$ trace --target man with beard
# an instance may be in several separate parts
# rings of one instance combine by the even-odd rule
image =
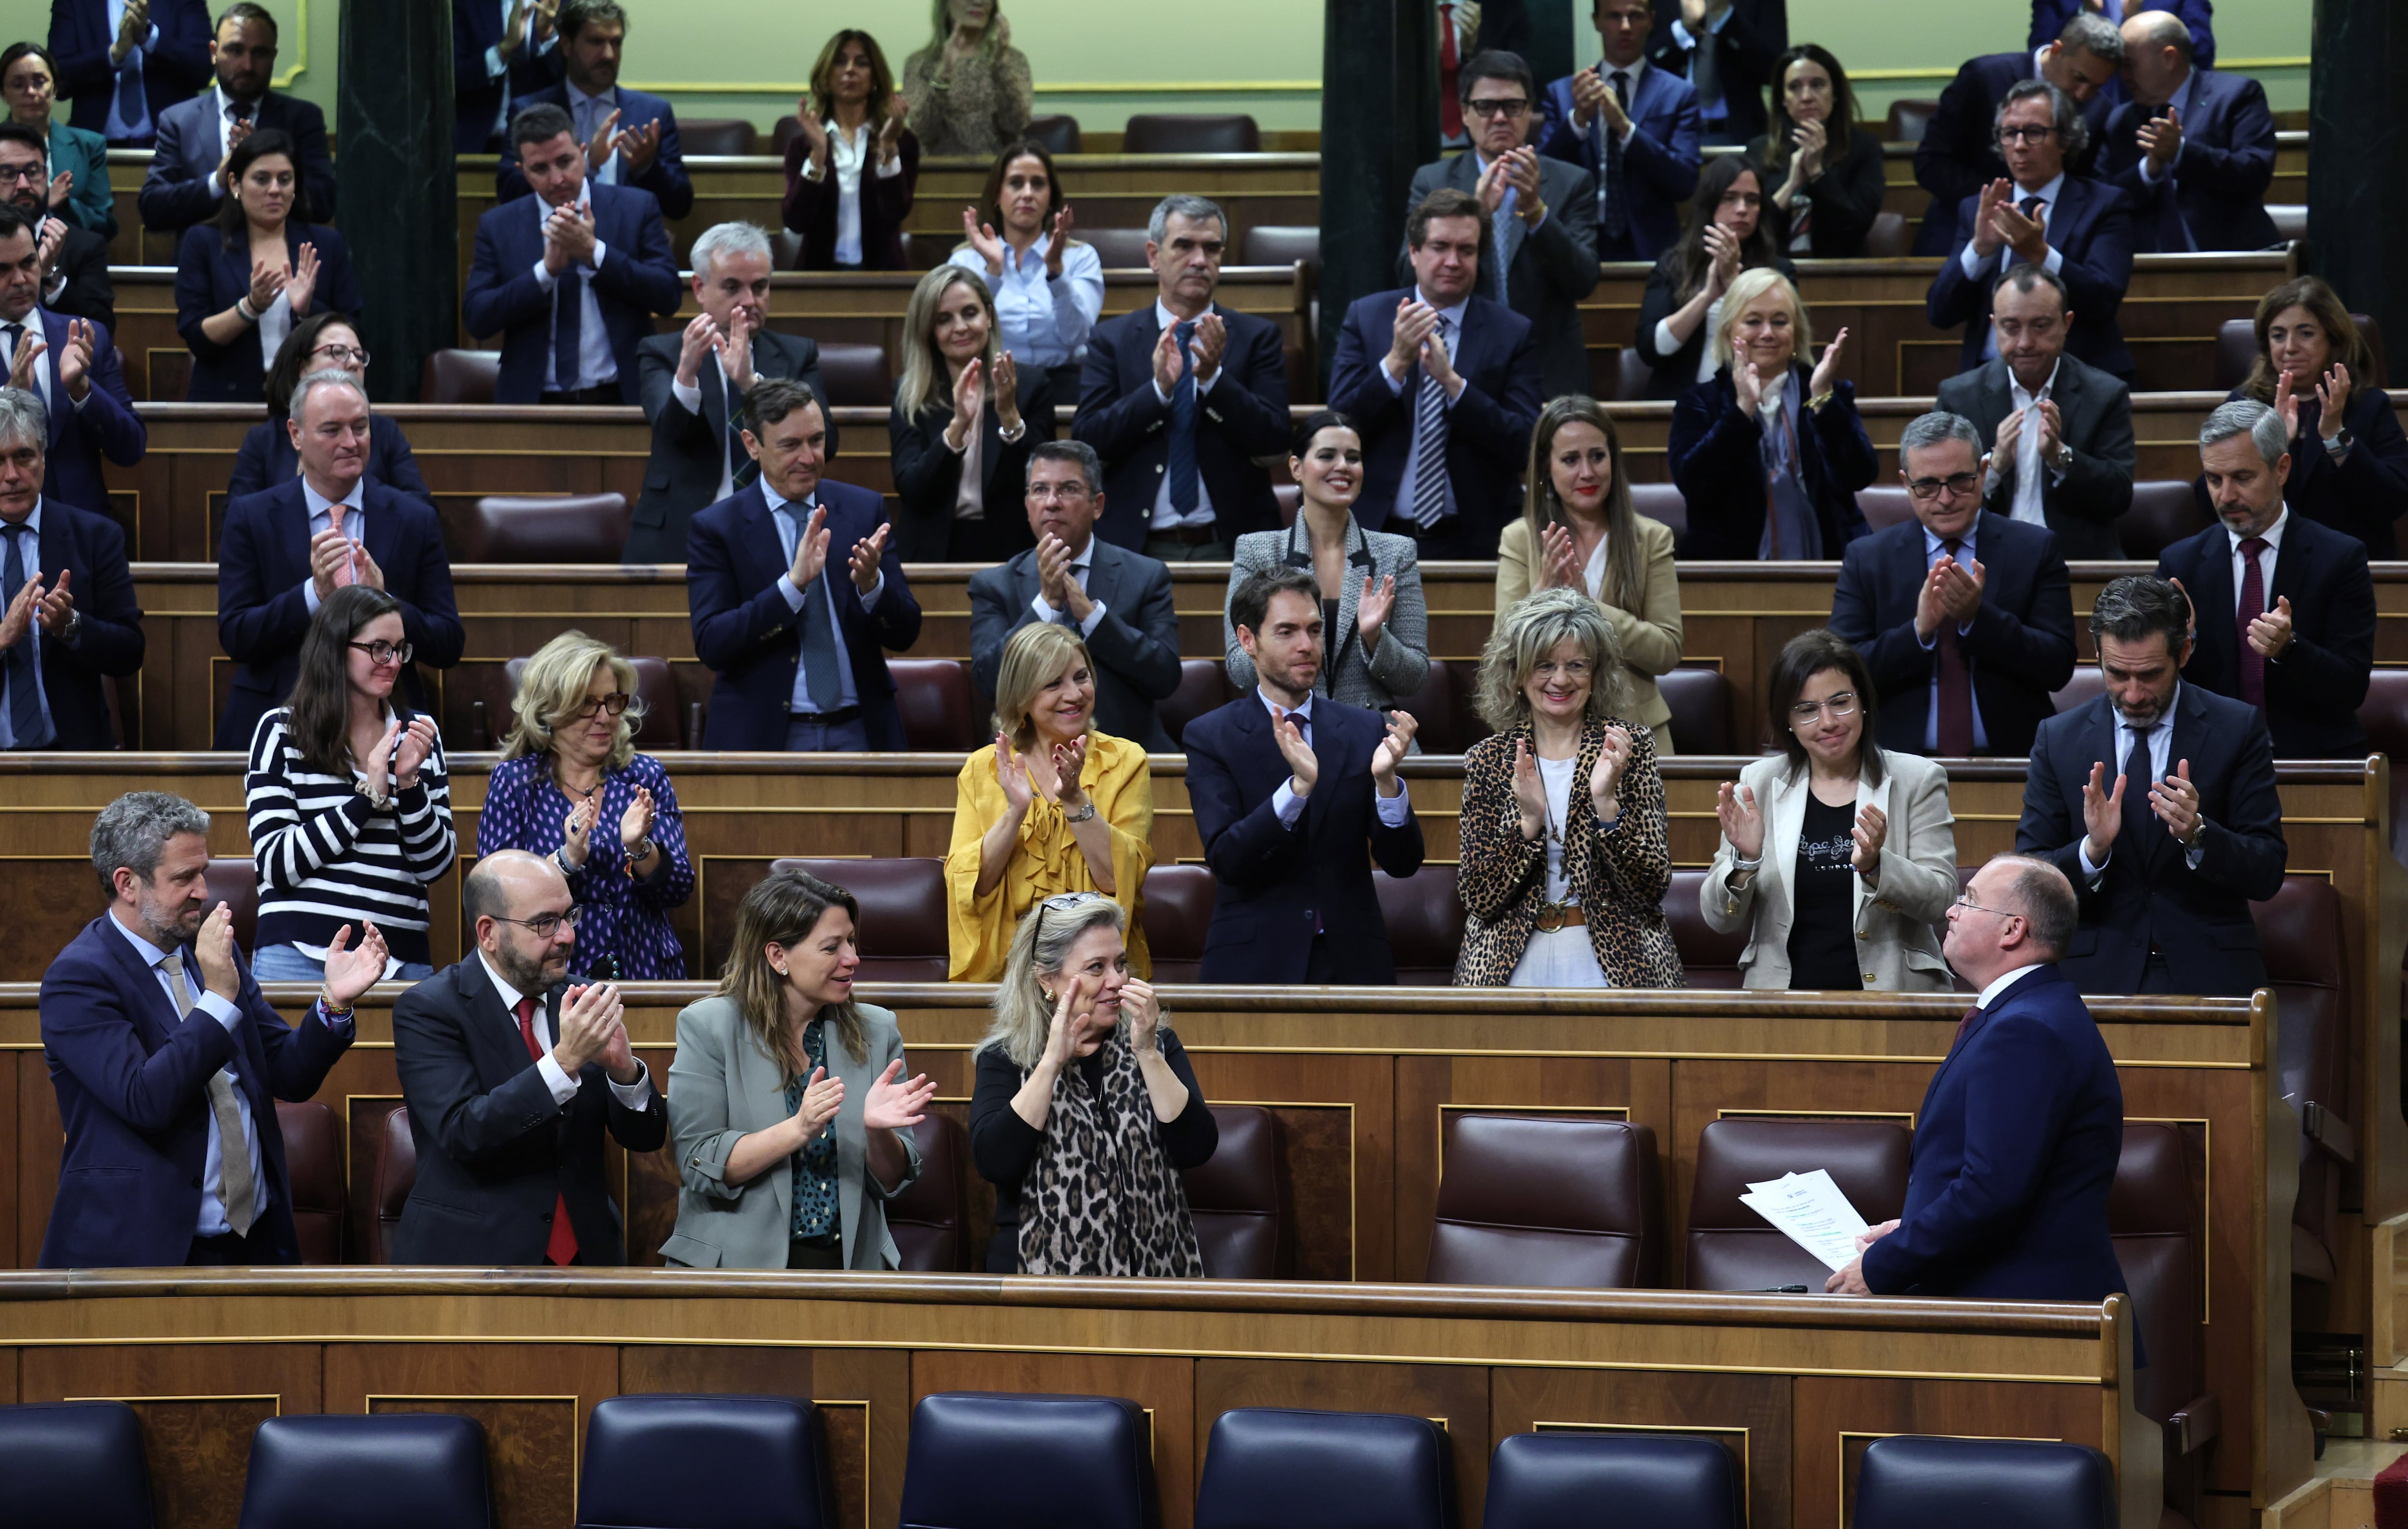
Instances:
[[[209,50],[217,80],[212,90],[163,111],[151,165],[137,199],[144,227],[173,235],[214,216],[228,189],[223,172],[232,151],[253,130],[272,127],[293,139],[300,195],[293,214],[310,224],[331,224],[336,209],[336,180],[321,107],[270,91],[278,48],[277,22],[262,6],[240,0],[220,17]]]
[[[42,135],[14,123],[0,123],[0,198],[35,230],[39,265],[38,305],[55,313],[93,321],[108,331],[115,328],[114,294],[108,268],[108,241],[103,236],[51,214],[48,203],[47,151]]]
[[[7,367],[0,382],[33,393],[45,406],[48,434],[44,492],[58,500],[104,513],[109,506],[102,458],[128,468],[143,460],[148,433],[132,405],[107,326],[47,310],[40,302],[43,259],[35,226],[11,205],[0,205],[0,365]],[[0,152],[14,147],[0,140]]]

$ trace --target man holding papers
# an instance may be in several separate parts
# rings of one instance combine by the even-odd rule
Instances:
[[[2036,858],[2002,854],[1985,865],[1949,913],[1943,953],[1954,971],[1981,990],[1928,1089],[1917,1119],[1903,1217],[1858,1234],[1860,1255],[1827,1281],[1832,1292],[2093,1302],[2126,1289],[2109,1235],[2108,1200],[2123,1141],[2123,1100],[2112,1059],[2075,987],[2056,966],[2079,920],[2073,887],[2054,865]]]

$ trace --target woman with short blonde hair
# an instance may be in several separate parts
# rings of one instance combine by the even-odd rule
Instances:
[[[1048,372],[1033,365],[1023,373],[1011,353],[1000,347],[1000,325],[993,296],[977,272],[947,263],[923,276],[906,307],[903,368],[890,414],[890,445],[897,499],[898,552],[908,561],[1000,563],[1034,544],[1022,499],[1030,450],[1054,434],[1054,402]]]

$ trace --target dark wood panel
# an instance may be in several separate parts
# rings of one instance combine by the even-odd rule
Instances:
[[[1586,1372],[1501,1368],[1492,1371],[1492,1435],[1498,1440],[1523,1432],[1594,1432],[1606,1434],[1685,1435],[1711,1440],[1729,1450],[1742,1476],[1749,1522],[1759,1525],[1788,1523],[1791,1515],[1793,1417],[1790,1380],[1787,1377]]]
[[[1236,1407],[1276,1407],[1390,1413],[1430,1419],[1440,1423],[1451,1450],[1459,1521],[1467,1524],[1479,1522],[1492,1446],[1488,1371],[1464,1366],[1206,1359],[1197,1363],[1195,1407],[1197,1454],[1201,1458],[1214,1419]]]

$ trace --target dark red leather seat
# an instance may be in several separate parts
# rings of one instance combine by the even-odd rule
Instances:
[[[758,140],[757,129],[750,120],[728,118],[686,118],[678,123],[681,152],[687,156],[748,156],[755,153]]]
[[[431,404],[493,404],[498,382],[500,352],[447,348],[430,352],[423,365],[420,401]]]
[[[2117,523],[2118,539],[2128,558],[2154,563],[2167,547],[2205,528],[2213,518],[2201,505],[2190,481],[2144,480],[2134,483],[2131,507]]]
[[[1877,531],[1908,523],[1915,518],[1910,496],[1903,485],[1892,483],[1876,484],[1856,491],[1856,502],[1872,530]]]
[[[1713,668],[1683,666],[1657,677],[1658,688],[1672,714],[1670,724],[1675,747],[1684,755],[1723,756],[1733,753],[1730,712],[1733,689],[1721,671]]]
[[[1437,1284],[1598,1289],[1646,1287],[1660,1282],[1660,1187],[1654,1133],[1650,1127],[1606,1119],[1450,1111],[1441,1127],[1442,1171],[1426,1278]]]
[[[1147,872],[1142,887],[1143,924],[1153,972],[1153,983],[1196,983],[1214,902],[1215,885],[1210,870],[1202,865],[1157,865]]]
[[[1395,709],[1414,716],[1418,724],[1416,741],[1425,755],[1458,755],[1492,731],[1472,709],[1471,688],[1477,666],[1433,658],[1423,685],[1413,694],[1396,698]]]
[[[949,974],[947,909],[941,859],[896,858],[856,859],[783,858],[771,861],[770,871],[799,870],[852,893],[860,910],[857,942],[862,959],[858,979],[867,982],[945,982]]]
[[[1281,1125],[1269,1109],[1252,1105],[1212,1105],[1220,1138],[1211,1160],[1183,1175],[1184,1188],[1201,1248],[1207,1277],[1262,1279],[1286,1277],[1293,1271],[1287,1227],[1289,1216]]]
[[[1912,227],[1904,214],[1889,211],[1878,213],[1865,238],[1864,257],[1874,259],[1902,258],[1913,254],[1914,233]]]
[[[2372,671],[2367,697],[2357,714],[2374,748],[2392,760],[2390,778],[2393,855],[2408,862],[2408,670],[2378,667]]]
[[[964,1270],[968,1221],[966,1181],[967,1136],[963,1127],[950,1116],[932,1108],[926,1111],[913,1133],[923,1161],[920,1176],[898,1195],[886,1203],[885,1215],[904,1271],[955,1272]]]
[[[1412,876],[1400,880],[1375,868],[1372,878],[1396,964],[1396,981],[1400,986],[1451,986],[1463,936],[1465,914],[1456,888],[1456,868],[1451,864],[1425,863]]]
[[[1674,869],[1663,905],[1684,971],[1686,986],[1694,988],[1736,989],[1743,986],[1740,959],[1749,945],[1746,930],[1722,934],[1706,924],[1699,910],[1698,893],[1707,872],[1698,869]]]
[[[1243,266],[1292,266],[1299,261],[1317,269],[1320,264],[1320,228],[1316,225],[1279,225],[1262,224],[1249,228],[1241,239]]]
[[[1149,265],[1145,251],[1148,231],[1142,227],[1090,227],[1080,226],[1075,237],[1094,247],[1105,269],[1144,269]]]
[[[1131,115],[1126,121],[1122,146],[1122,153],[1193,154],[1260,153],[1260,132],[1254,117],[1240,113],[1166,113]]]
[[[1227,703],[1236,694],[1228,681],[1225,662],[1217,659],[1189,658],[1181,660],[1181,682],[1170,697],[1157,704],[1155,712],[1175,743],[1182,743],[1184,727],[1191,721]]]
[[[2220,1433],[2220,1401],[2206,1389],[2203,1329],[2200,1324],[2201,1234],[2197,1184],[2183,1127],[2171,1122],[2128,1121],[2109,1207],[2111,1235],[2129,1292],[2146,1361],[2135,1376],[2135,1408],[2163,1425],[2165,1485],[2169,1507],[2197,1522],[2206,1449]]]
[[[851,342],[822,342],[819,346],[821,385],[831,407],[889,407],[892,400],[892,383],[887,354],[883,346]]]
[[[2071,710],[2103,694],[2104,685],[2102,672],[2096,663],[2077,665],[2066,686],[2051,694],[2055,711],[2061,713]]]
[[[366,1219],[369,1263],[391,1263],[391,1244],[414,1185],[416,1164],[415,1147],[405,1104],[394,1103],[377,1133],[372,1182],[372,1212]]]
[[[465,532],[463,562],[514,565],[618,564],[628,536],[632,513],[626,498],[617,492],[552,498],[485,497],[477,500]]]
[[[303,1264],[338,1264],[344,1262],[342,1248],[345,1197],[341,1132],[332,1108],[318,1101],[292,1102],[279,1100],[274,1107],[284,1144],[293,1215]]]
[[[1629,485],[1634,512],[1670,526],[1677,541],[1685,538],[1687,524],[1686,503],[1677,485],[1670,483],[1634,483]],[[1637,358],[1635,350],[1626,349],[1623,353],[1627,367]],[[1625,396],[1643,398],[1646,382],[1641,381],[1639,393]]]
[[[204,877],[211,897],[229,905],[236,943],[247,955],[254,951],[258,902],[256,863],[250,858],[212,858],[208,862]]]
[[[2346,1041],[2347,965],[2341,935],[2344,913],[2337,890],[2323,875],[2287,875],[2274,899],[2250,904],[2279,1017],[2274,1089],[2300,1118],[2300,1178],[2292,1224],[2293,1275],[2322,1283],[2332,1282],[2342,1250],[2340,1198],[2343,1176],[2356,1159]]]
[[[1885,122],[1885,142],[1918,142],[1925,137],[1930,118],[1938,111],[1939,103],[1932,99],[1893,99],[1889,106]]]
[[[1686,1287],[1693,1290],[1762,1291],[1801,1284],[1819,1294],[1830,1271],[1740,1200],[1750,1184],[1824,1168],[1870,1225],[1897,1217],[1904,1204],[1912,1141],[1905,1126],[1885,1120],[1724,1118],[1706,1124],[1699,1135],[1686,1236]]]
[[[1032,116],[1023,129],[1022,137],[1040,143],[1054,155],[1082,153],[1082,137],[1078,120],[1073,115],[1054,113]]]
[[[909,749],[915,751],[965,755],[979,746],[985,718],[976,714],[968,668],[959,660],[890,657],[887,661]]]

